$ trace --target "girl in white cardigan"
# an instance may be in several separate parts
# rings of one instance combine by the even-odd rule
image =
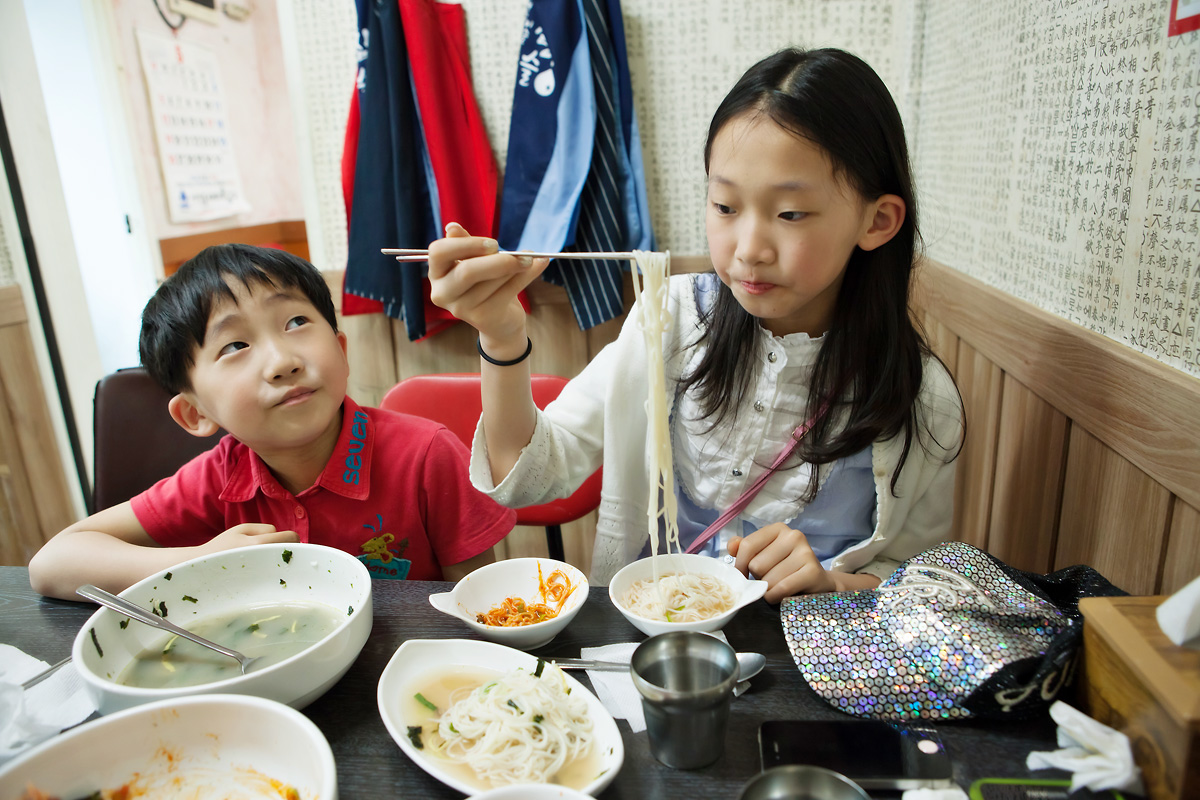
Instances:
[[[810,426],[790,460],[773,473],[743,511],[700,549],[768,582],[769,602],[794,594],[874,587],[902,560],[948,538],[952,516],[953,466],[963,433],[961,402],[952,379],[909,319],[908,298],[918,239],[915,201],[901,119],[883,83],[868,65],[844,51],[788,49],[754,64],[724,99],[712,119],[704,154],[708,183],[706,229],[714,273],[673,277],[670,286],[671,326],[664,339],[681,543],[687,547],[768,468],[802,422]],[[568,495],[602,463],[604,475],[592,571],[592,581],[603,585],[622,565],[648,552],[646,513],[651,483],[645,464],[647,438],[645,357],[636,313],[631,313],[617,341],[605,348],[543,413],[532,402],[527,356],[532,348],[518,295],[546,266],[500,253],[494,240],[474,237],[452,222],[445,238],[430,245],[432,300],[478,329],[484,408],[472,453],[472,482],[504,504],[518,507]]]

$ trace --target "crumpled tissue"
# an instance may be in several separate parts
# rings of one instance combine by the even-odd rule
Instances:
[[[1164,634],[1176,645],[1182,645],[1200,635],[1200,575],[1159,605],[1156,610],[1157,621]]]
[[[1056,701],[1048,711],[1058,725],[1057,740],[1062,749],[1046,752],[1031,752],[1027,758],[1027,768],[1031,770],[1058,768],[1072,773],[1071,792],[1085,787],[1094,791],[1114,789],[1139,794],[1144,793],[1139,769],[1134,762],[1130,741],[1126,735],[1097,721],[1062,701]]]
[[[598,698],[613,717],[625,719],[629,722],[631,731],[636,733],[646,729],[641,696],[628,672],[616,672],[588,670],[587,674]],[[629,642],[581,649],[580,654],[581,658],[628,664],[639,642]],[[735,687],[734,696],[738,696],[749,688],[750,681],[742,681]],[[708,634],[728,643],[727,639],[722,632]]]
[[[47,739],[65,729],[83,721],[96,711],[96,706],[86,692],[83,681],[73,664],[68,663],[44,680],[28,689],[21,688],[23,683],[48,668],[49,664],[6,644],[0,644],[0,765],[22,751]]]

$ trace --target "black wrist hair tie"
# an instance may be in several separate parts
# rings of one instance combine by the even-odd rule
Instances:
[[[527,347],[522,355],[514,359],[505,361],[495,359],[490,356],[483,350],[479,338],[477,338],[477,350],[480,356],[486,361],[491,364],[502,367],[512,366],[520,363],[527,359],[530,355],[532,350],[532,340],[527,336]]]

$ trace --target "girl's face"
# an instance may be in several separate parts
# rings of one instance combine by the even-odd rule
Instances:
[[[804,332],[816,338],[828,330],[848,260],[856,245],[870,250],[890,238],[895,228],[881,241],[876,241],[889,209],[880,204],[900,200],[891,194],[869,202],[835,175],[831,162],[820,147],[783,129],[767,116],[750,111],[730,120],[717,134],[710,151],[706,228],[711,259],[721,280],[729,287],[740,304],[775,336]],[[898,218],[903,219],[903,201]]]

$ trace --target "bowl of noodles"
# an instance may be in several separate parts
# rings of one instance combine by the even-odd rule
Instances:
[[[589,587],[586,576],[571,564],[547,558],[518,558],[493,563],[477,569],[460,580],[452,591],[430,595],[429,599],[434,608],[459,619],[486,639],[518,649],[532,649],[546,645],[570,623],[587,599]]]
[[[377,692],[378,711],[391,737],[414,764],[448,786],[469,795],[509,787],[522,787],[513,797],[545,797],[533,787],[551,787],[596,796],[612,782],[623,764],[624,746],[620,730],[597,696],[550,661],[497,643],[460,639],[409,639],[401,644],[380,676]]]
[[[719,630],[743,607],[763,597],[767,588],[767,581],[748,579],[732,565],[718,559],[696,554],[672,553],[652,556],[632,562],[616,573],[609,584],[609,596],[614,605],[631,624],[649,636],[680,630],[711,632]]]

